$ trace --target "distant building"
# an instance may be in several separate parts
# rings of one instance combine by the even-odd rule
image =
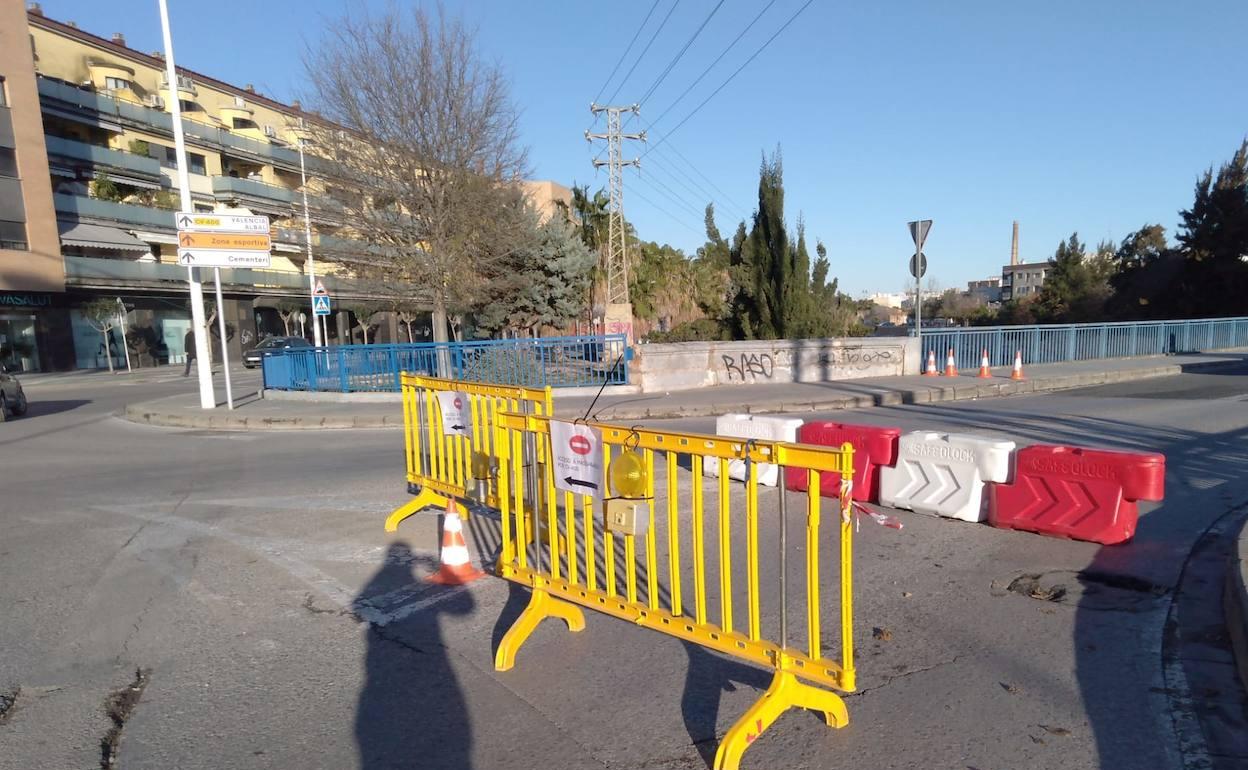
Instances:
[[[996,303],[1001,301],[1002,288],[1002,278],[994,276],[983,280],[970,281],[967,285],[967,294],[973,297],[977,297],[985,303]]]
[[[868,295],[864,295],[864,299],[872,301],[875,305],[879,305],[890,308],[901,308],[906,301],[910,299],[910,295],[901,293],[876,293]]]
[[[1000,282],[1000,295],[1001,301],[1019,300],[1038,293],[1043,286],[1051,266],[1045,261],[1044,263],[1007,265],[1002,267],[1002,274]]]

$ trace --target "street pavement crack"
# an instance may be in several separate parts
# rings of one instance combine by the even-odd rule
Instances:
[[[896,681],[957,663],[964,656],[960,654],[948,660],[913,669],[897,674],[885,677],[884,681],[871,687],[859,689],[842,697],[847,699],[860,696],[887,687]]]
[[[150,669],[138,668],[135,672],[135,677],[129,684],[111,693],[105,702],[104,709],[112,724],[100,742],[101,753],[100,766],[102,770],[112,770],[116,768],[123,729],[138,703],[149,681]]]

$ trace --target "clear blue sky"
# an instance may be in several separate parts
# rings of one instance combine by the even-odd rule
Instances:
[[[1190,204],[1194,180],[1203,169],[1227,159],[1248,132],[1243,30],[1248,29],[1248,3],[1238,0],[1056,0],[1026,3],[992,1],[857,3],[817,0],[756,60],[668,140],[724,194],[687,170],[696,184],[670,170],[683,163],[661,148],[645,159],[642,174],[626,171],[626,213],[646,239],[668,242],[691,253],[702,241],[703,186],[716,198],[720,228],[727,235],[755,203],[759,154],[782,145],[789,221],[804,213],[809,237],[823,239],[843,288],[853,293],[900,290],[911,244],[904,224],[913,218],[935,219],[928,245],[929,274],[945,288],[996,273],[1008,258],[1011,219],[1020,220],[1022,257],[1031,262],[1047,258],[1060,240],[1076,229],[1087,242],[1120,238],[1145,223],[1160,222],[1172,233],[1179,209]],[[481,47],[501,64],[511,79],[536,177],[603,186],[607,175],[593,170],[583,132],[593,124],[587,108],[653,2],[474,1],[446,3],[479,27]],[[170,0],[178,64],[288,100],[301,91],[301,52],[329,20],[361,5],[333,0],[220,0],[210,3]],[[643,118],[654,121],[765,4],[762,0],[727,0],[643,108]],[[87,0],[42,0],[45,14],[103,36],[122,31],[131,46],[147,52],[161,47],[156,0],[110,4]],[[638,100],[718,0],[682,0],[615,101]],[[653,128],[650,142],[679,122],[806,1],[778,0],[715,70]],[[661,0],[619,77],[676,0]]]

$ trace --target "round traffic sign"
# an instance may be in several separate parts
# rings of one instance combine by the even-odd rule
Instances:
[[[462,400],[458,397],[456,397],[453,402],[455,409],[462,409],[463,405]]]
[[[909,268],[911,275],[917,278],[921,278],[925,275],[927,268],[927,262],[925,254],[921,253],[910,257]],[[916,258],[919,263],[916,267]]]
[[[578,434],[572,436],[569,440],[569,448],[575,453],[579,455],[585,455],[589,454],[592,448],[591,442],[584,436]]]

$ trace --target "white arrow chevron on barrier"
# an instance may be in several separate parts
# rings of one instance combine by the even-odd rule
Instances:
[[[956,475],[950,465],[946,464],[938,464],[934,466],[935,474],[940,478],[942,470],[947,475],[948,485],[942,483],[941,492],[947,487],[949,490],[948,494],[941,496],[934,494],[931,497],[937,506],[943,506],[962,490],[962,486],[959,483]]]
[[[919,462],[910,460],[902,460],[900,464],[905,470],[907,477],[906,483],[896,494],[896,499],[905,501],[930,485],[930,480],[924,472]]]

